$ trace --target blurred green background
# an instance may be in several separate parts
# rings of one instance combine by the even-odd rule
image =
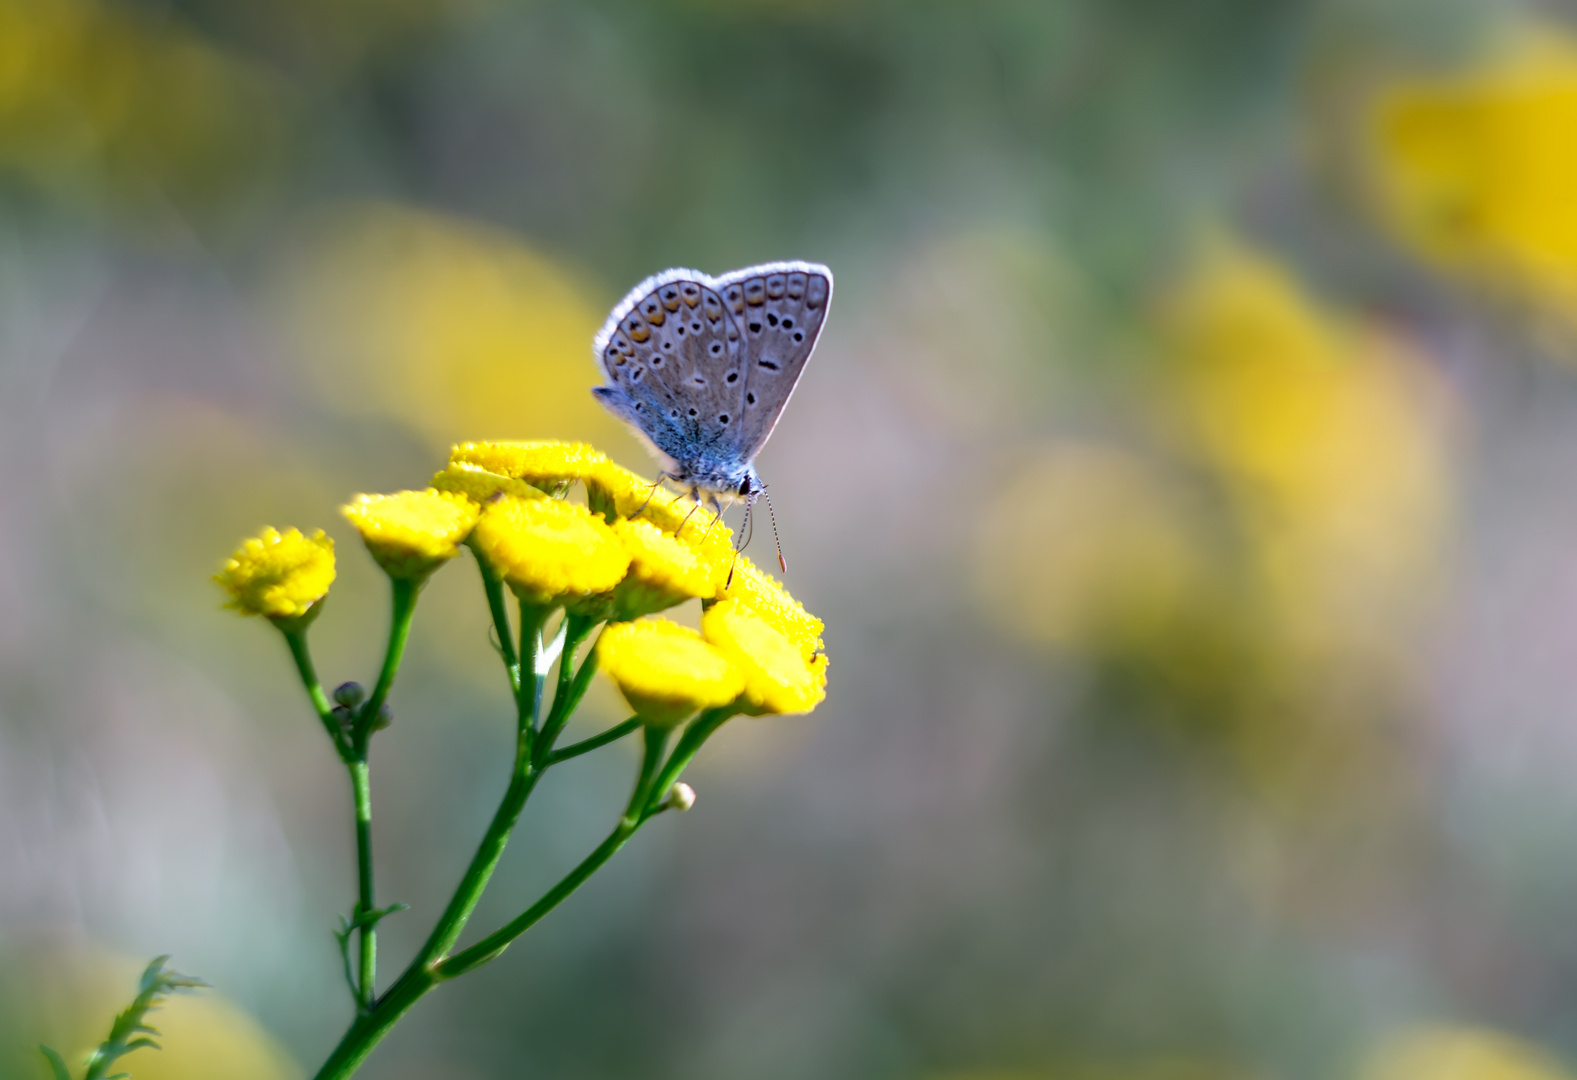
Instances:
[[[353,899],[347,786],[269,628],[222,611],[209,575],[259,525],[324,527],[340,541],[340,582],[313,634],[326,680],[370,677],[387,617],[382,582],[336,509],[354,493],[421,486],[460,439],[583,438],[645,472],[648,458],[593,402],[590,338],[613,301],[650,272],[803,257],[834,267],[838,291],[817,355],[759,467],[772,487],[793,593],[827,622],[830,697],[812,717],[734,721],[696,766],[697,809],[659,823],[502,960],[424,1000],[365,1068],[375,1080],[653,1077],[692,1080],[1570,1080],[1577,1058],[1577,5],[1486,0],[518,0],[0,0],[0,1076],[44,1076],[37,1040],[78,1052],[100,1038],[146,957],[165,952],[218,988],[169,1009],[167,1051],[127,1059],[136,1078],[310,1076],[350,1017],[330,928]],[[384,924],[385,979],[412,953],[457,878],[505,782],[508,704],[475,574],[463,558],[428,587],[373,778],[381,896],[413,905]],[[626,747],[566,767],[543,786],[476,923],[507,919],[601,838],[633,767]],[[598,687],[582,729],[619,718],[613,691]]]

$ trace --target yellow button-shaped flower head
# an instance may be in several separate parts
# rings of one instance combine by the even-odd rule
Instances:
[[[825,698],[827,658],[822,652],[807,660],[797,645],[768,620],[740,601],[731,599],[712,605],[702,616],[702,632],[705,639],[731,661],[744,674],[746,707],[741,710],[753,715],[809,712]]]
[[[393,578],[422,581],[443,563],[453,557],[476,523],[480,508],[463,494],[433,490],[407,491],[386,495],[360,495],[341,510],[360,533],[369,551],[381,567]]]
[[[335,559],[332,540],[320,530],[309,538],[293,528],[282,533],[272,528],[264,528],[258,536],[247,539],[227,561],[214,580],[230,594],[226,606],[249,615],[263,615],[277,621],[303,623],[316,615],[318,602],[325,596],[335,577]]]
[[[703,547],[713,552],[732,551],[732,532],[722,522],[714,522],[714,513],[706,507],[698,508],[693,501],[612,462],[605,460],[591,467],[584,476],[590,507],[611,521],[617,517],[646,520],[687,542]]]
[[[738,668],[693,630],[663,619],[609,625],[599,640],[597,650],[599,667],[613,680],[639,718],[648,725],[671,728],[699,711],[733,703],[745,687],[745,678]]]
[[[778,581],[752,564],[745,556],[739,555],[726,589],[718,593],[719,599],[738,599],[797,646],[807,664],[824,648],[821,636],[824,626],[823,621],[812,615],[788,593]]]
[[[610,593],[626,574],[631,558],[607,524],[580,505],[549,499],[524,499],[506,495],[485,507],[471,537],[475,548],[524,602],[545,606]]]
[[[451,451],[450,464],[475,466],[494,474],[524,481],[548,492],[561,491],[570,484],[585,477],[592,468],[605,460],[604,455],[587,444],[552,441],[528,442],[469,442],[454,446]]]
[[[546,493],[526,481],[491,472],[479,466],[459,462],[434,475],[430,485],[436,490],[461,494],[478,504],[484,504],[501,494],[525,498],[550,498]]]
[[[729,564],[713,552],[682,541],[663,531],[649,521],[618,519],[611,526],[632,559],[628,574],[616,589],[610,618],[616,621],[627,621],[668,608],[692,598],[712,599],[726,579]]]

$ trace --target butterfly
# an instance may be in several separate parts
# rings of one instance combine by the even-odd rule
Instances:
[[[703,492],[716,512],[721,513],[720,496],[745,499],[749,506],[764,489],[753,462],[774,429],[817,342],[832,295],[833,277],[827,266],[805,262],[775,262],[734,271],[716,279],[689,269],[669,269],[640,283],[614,308],[593,345],[607,383],[591,390],[604,407],[631,426],[663,464],[662,476],[686,487],[699,505]]]

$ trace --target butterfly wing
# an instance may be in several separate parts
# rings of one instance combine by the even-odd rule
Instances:
[[[593,390],[606,407],[630,423],[671,461],[688,471],[740,423],[747,374],[744,367],[744,335],[727,310],[711,279],[695,270],[671,270],[644,281],[617,306],[593,344],[610,385]]]
[[[785,261],[747,268],[728,274],[716,282],[716,291],[721,294],[726,313],[737,323],[743,342],[744,392],[737,425],[727,434],[740,461],[751,462],[767,441],[794,390],[819,336],[832,295],[832,272],[822,264]]]

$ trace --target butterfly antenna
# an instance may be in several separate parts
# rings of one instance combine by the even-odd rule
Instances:
[[[786,560],[783,555],[770,497],[764,487],[760,493],[766,498],[769,514],[769,519],[771,523],[774,535],[774,542],[776,547],[781,573],[787,574]]]

